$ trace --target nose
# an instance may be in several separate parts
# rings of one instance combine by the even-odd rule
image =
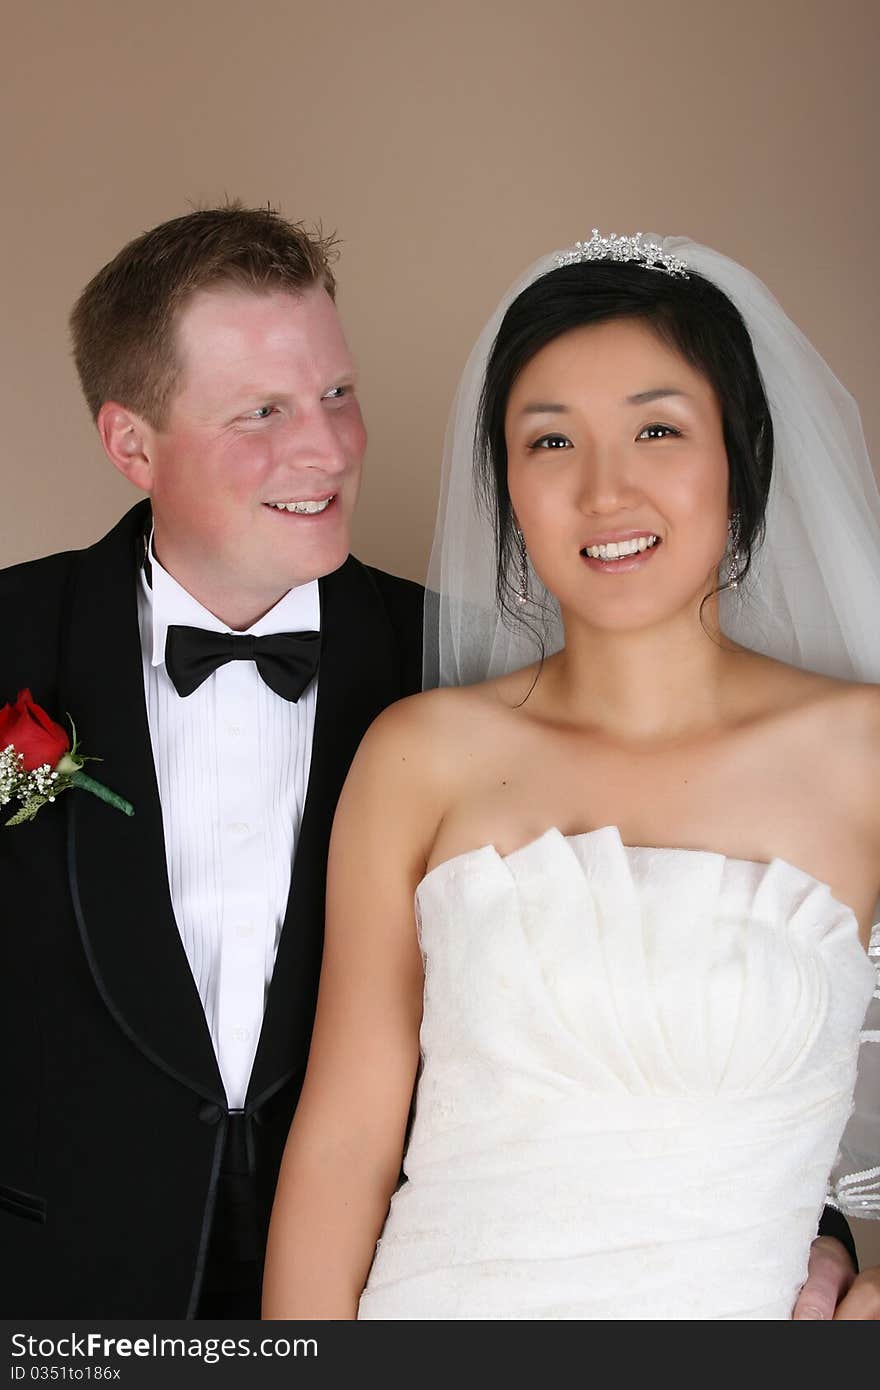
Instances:
[[[636,492],[635,481],[624,453],[617,449],[608,447],[596,447],[584,458],[578,482],[580,509],[587,515],[612,515],[631,506]]]
[[[349,461],[340,433],[335,427],[333,418],[319,406],[315,409],[298,415],[291,422],[287,454],[287,461],[297,469],[312,470],[328,477],[334,477],[344,472]]]

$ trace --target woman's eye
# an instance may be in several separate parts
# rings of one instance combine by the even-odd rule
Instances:
[[[668,437],[680,437],[680,432],[676,429],[667,425],[659,424],[652,424],[641,431],[637,437],[639,439],[658,439]]]
[[[528,446],[531,450],[543,449],[563,449],[571,447],[571,442],[566,436],[556,433],[543,435]]]

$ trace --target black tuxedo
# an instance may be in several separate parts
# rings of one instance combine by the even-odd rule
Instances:
[[[103,758],[92,774],[134,804],[132,819],[79,789],[67,792],[26,825],[0,830],[0,1031],[0,1082],[5,1133],[0,1158],[0,1307],[5,1317],[192,1317],[197,1308],[227,1120],[225,1096],[204,1014],[173,915],[166,869],[162,820],[146,715],[136,603],[137,568],[148,504],[140,504],[95,546],[20,565],[0,573],[3,637],[0,647],[0,705],[26,687],[59,723],[72,715],[83,752]],[[265,1230],[282,1151],[307,1059],[322,945],[326,856],[333,811],[351,759],[367,726],[386,705],[420,687],[422,589],[350,559],[320,583],[322,615],[320,678],[310,776],[289,901],[245,1107],[246,1142]]]

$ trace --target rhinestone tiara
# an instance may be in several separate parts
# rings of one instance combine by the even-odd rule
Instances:
[[[607,237],[602,237],[595,227],[588,242],[577,241],[570,249],[556,256],[557,268],[587,261],[602,260],[611,260],[619,262],[638,262],[644,269],[661,271],[675,277],[688,278],[686,262],[674,256],[665,254],[660,244],[645,239],[640,231],[633,236],[618,236],[613,232]]]

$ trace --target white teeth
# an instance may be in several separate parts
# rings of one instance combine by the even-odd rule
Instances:
[[[636,554],[654,546],[659,538],[655,535],[650,535],[619,542],[612,542],[587,547],[585,553],[591,558],[596,558],[604,560],[611,560],[623,558]]]
[[[267,504],[272,508],[294,513],[311,515],[323,512],[334,498],[330,497],[321,501],[281,502],[271,502]]]

